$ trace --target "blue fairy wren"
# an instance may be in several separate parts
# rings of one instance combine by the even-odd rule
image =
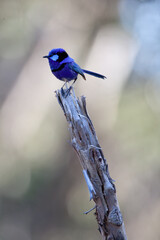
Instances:
[[[86,70],[80,68],[80,66],[70,57],[69,56],[65,50],[61,48],[56,48],[58,49],[52,49],[47,56],[43,56],[43,58],[48,58],[50,68],[55,77],[62,81],[67,82],[74,80],[73,85],[77,79],[79,73],[83,78],[85,81],[86,79],[84,73],[103,79],[107,78],[106,77],[100,74]]]

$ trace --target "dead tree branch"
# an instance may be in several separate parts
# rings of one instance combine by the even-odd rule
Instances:
[[[101,235],[103,240],[127,240],[127,238],[122,217],[116,196],[116,191],[114,183],[109,174],[107,161],[104,157],[102,150],[100,146],[92,123],[87,113],[85,97],[83,96],[79,99],[77,99],[72,89],[71,94],[66,97],[61,89],[56,91],[56,96],[61,107],[63,111],[68,123],[72,141],[72,145],[78,155],[89,190],[91,199],[93,199],[96,205],[96,211],[95,213]]]

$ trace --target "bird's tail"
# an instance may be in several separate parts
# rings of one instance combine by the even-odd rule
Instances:
[[[100,78],[104,79],[107,78],[103,75],[90,71],[83,69],[82,69],[84,73],[94,76]]]

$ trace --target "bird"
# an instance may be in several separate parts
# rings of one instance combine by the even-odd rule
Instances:
[[[63,86],[62,85],[62,89],[66,82],[70,82],[70,81],[74,80],[72,84],[72,85],[76,82],[78,75],[81,75],[85,81],[86,79],[85,74],[87,74],[103,79],[107,78],[103,75],[90,71],[83,69],[75,62],[73,58],[70,57],[66,51],[62,48],[55,48],[50,51],[48,55],[42,57],[48,59],[51,71],[56,78],[60,80],[65,82]]]

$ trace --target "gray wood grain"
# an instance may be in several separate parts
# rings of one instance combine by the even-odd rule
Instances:
[[[63,111],[69,126],[69,130],[70,132],[72,145],[76,152],[79,157],[80,163],[82,167],[83,171],[88,179],[88,185],[90,185],[90,195],[96,205],[96,210],[95,214],[101,235],[103,240],[126,240],[127,238],[125,231],[123,219],[120,210],[118,202],[116,196],[116,191],[115,186],[112,179],[109,174],[107,161],[104,157],[102,150],[98,142],[97,136],[91,120],[87,112],[86,105],[86,101],[83,95],[79,100],[76,96],[72,87],[71,93],[66,97],[61,90],[56,90],[56,96],[59,103]]]

